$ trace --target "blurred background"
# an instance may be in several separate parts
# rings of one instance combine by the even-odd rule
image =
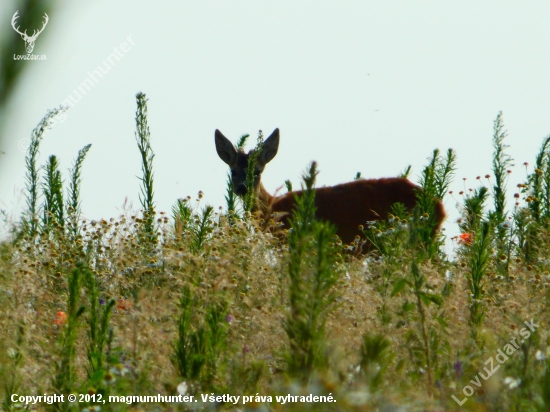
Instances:
[[[260,128],[267,137],[276,126],[282,131],[279,153],[263,174],[264,185],[272,193],[289,178],[298,189],[301,175],[311,160],[319,162],[318,186],[336,184],[352,180],[358,171],[366,178],[394,176],[412,164],[411,180],[416,182],[433,149],[455,148],[459,166],[452,188],[456,192],[480,185],[475,176],[491,173],[493,121],[502,110],[510,155],[515,159],[508,187],[510,198],[525,175],[524,161],[532,164],[544,137],[550,134],[550,2],[429,2],[288,1],[266,2],[240,1],[132,1],[3,0],[0,6],[0,208],[8,219],[18,217],[24,205],[25,155],[32,131],[48,110],[71,101],[70,108],[45,136],[40,148],[40,165],[52,154],[57,155],[66,178],[80,148],[91,143],[82,171],[82,213],[92,220],[120,215],[125,199],[138,210],[141,167],[135,136],[136,92],[143,91],[149,99],[149,121],[153,151],[157,208],[168,212],[177,199],[204,191],[204,202],[223,207],[227,167],[216,155],[213,132],[217,127],[232,141],[249,132],[251,148]],[[45,56],[44,60],[14,60],[14,55],[26,55],[25,43],[10,24],[18,10],[17,25],[29,34],[44,28],[36,40],[32,54]],[[456,194],[445,199],[449,217],[446,227],[448,237],[458,234],[456,204],[461,198]],[[43,28],[45,12],[50,19]]]

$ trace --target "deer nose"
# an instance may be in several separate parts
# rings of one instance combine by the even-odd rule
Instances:
[[[246,185],[244,183],[240,183],[242,184],[239,184],[235,191],[237,195],[242,196],[246,195],[247,191]]]

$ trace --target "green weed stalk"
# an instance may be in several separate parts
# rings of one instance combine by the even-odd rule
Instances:
[[[56,371],[54,379],[54,387],[60,393],[67,394],[72,392],[75,386],[76,375],[75,372],[75,360],[77,333],[79,319],[85,310],[85,306],[79,306],[80,289],[82,274],[82,269],[77,267],[72,270],[68,278],[68,294],[66,318],[67,322],[60,334],[60,341],[61,347],[60,360],[56,365]],[[59,404],[61,409],[65,411],[64,404]]]
[[[392,212],[388,217],[387,221],[378,220],[376,221],[367,221],[366,226],[362,230],[366,238],[377,252],[379,253],[390,266],[396,263],[402,256],[408,246],[408,223],[412,215],[405,207],[402,203],[397,203],[392,206]]]
[[[112,329],[110,326],[110,318],[116,303],[113,298],[102,304],[99,295],[99,290],[95,274],[89,268],[82,268],[81,270],[84,275],[89,299],[89,314],[87,319],[89,340],[87,347],[87,354],[88,364],[87,369],[88,377],[93,381],[100,381],[104,374],[107,362],[105,348],[112,339]]]
[[[39,153],[39,146],[47,130],[51,128],[55,123],[54,118],[67,110],[66,107],[61,106],[53,110],[49,110],[33,131],[31,135],[31,139],[25,159],[26,169],[26,197],[27,209],[22,218],[23,229],[26,234],[36,233],[38,229],[39,219],[39,208],[38,204],[39,194],[39,179],[37,161]]]
[[[491,219],[496,227],[505,221],[507,213],[506,210],[506,185],[509,167],[513,166],[512,162],[513,160],[506,152],[508,145],[504,144],[504,140],[507,136],[507,132],[503,130],[504,126],[502,116],[502,112],[499,112],[494,122],[493,135],[493,149],[494,147],[492,170],[495,177],[495,182],[493,186],[494,210],[491,214]]]
[[[228,348],[228,322],[227,318],[228,312],[228,306],[226,301],[222,298],[208,305],[206,311],[205,321],[207,329],[207,336],[208,340],[206,364],[206,373],[207,387],[212,387],[214,382],[218,377],[218,371],[226,352]]]
[[[51,155],[45,169],[46,173],[45,182],[43,185],[44,204],[42,225],[45,232],[51,231],[54,227],[61,228],[64,226],[64,214],[63,191],[63,184],[56,156]]]
[[[404,307],[404,311],[416,310],[418,317],[418,329],[420,333],[420,344],[422,348],[424,365],[426,370],[429,389],[431,392],[433,385],[433,362],[437,356],[436,348],[432,348],[433,337],[434,333],[428,321],[428,307],[433,303],[440,307],[442,303],[442,296],[438,293],[433,293],[427,283],[424,275],[420,268],[420,263],[427,259],[430,253],[430,249],[426,249],[420,246],[425,240],[425,219],[422,220],[421,209],[417,207],[413,211],[413,215],[410,221],[409,226],[410,264],[410,277],[404,277],[398,280],[393,286],[392,297],[404,290],[409,290],[415,297],[414,302],[405,302]],[[416,340],[416,338],[409,336],[409,339]],[[415,334],[412,330],[410,334]]]
[[[152,245],[156,245],[157,241],[157,232],[155,222],[155,212],[154,191],[153,187],[154,181],[153,164],[154,154],[150,142],[150,130],[148,124],[147,98],[145,94],[139,92],[136,96],[137,105],[136,116],[136,139],[142,160],[142,176],[140,179],[142,183],[140,198],[141,206],[142,204],[144,222],[143,229],[146,240]]]
[[[469,271],[466,275],[467,280],[470,291],[470,324],[473,330],[481,325],[483,321],[485,311],[483,299],[484,290],[483,289],[483,281],[486,274],[490,260],[491,238],[491,232],[492,226],[490,222],[484,221],[474,234],[474,238],[472,243],[469,247]]]
[[[515,224],[514,233],[517,243],[517,250],[527,264],[540,264],[540,262],[545,260],[543,256],[548,248],[544,238],[550,226],[550,135],[544,139],[536,158],[533,172],[528,174],[526,183],[518,185],[523,193],[527,207],[519,207],[516,205],[513,216],[513,220]]]
[[[475,234],[480,228],[485,212],[485,203],[487,200],[489,195],[487,187],[482,186],[473,191],[471,195],[465,197],[461,213],[462,217],[459,226],[462,232],[462,233]]]
[[[396,273],[401,272],[408,252],[409,229],[410,213],[403,204],[397,203],[392,206],[392,214],[390,214],[387,221],[367,221],[366,225],[362,231],[366,238],[373,248],[380,256],[379,263],[381,270],[381,276],[380,281],[375,283],[375,288],[382,298],[382,302],[380,309],[377,313],[383,325],[388,325],[391,321],[392,316],[388,301],[391,297],[391,293],[395,280]]]
[[[456,155],[453,149],[448,149],[446,157],[441,156],[438,149],[435,149],[427,166],[423,169],[419,183],[421,189],[417,193],[417,203],[416,207],[420,212],[421,218],[424,224],[415,226],[417,232],[419,243],[427,252],[429,258],[436,256],[443,241],[435,230],[438,224],[438,220],[435,210],[438,201],[442,201],[453,178],[456,167]]]
[[[327,367],[326,346],[324,332],[327,316],[334,307],[338,294],[335,286],[340,276],[339,262],[340,258],[337,247],[334,242],[335,228],[330,224],[317,221],[315,217],[315,194],[314,185],[317,173],[315,161],[313,162],[308,171],[303,177],[305,188],[300,196],[296,196],[296,206],[293,212],[288,239],[289,249],[288,267],[290,310],[284,324],[290,345],[287,361],[288,373],[292,376],[307,380],[315,370]]]
[[[202,303],[198,296],[194,295],[189,286],[184,286],[180,302],[180,315],[177,322],[178,338],[173,344],[173,351],[172,360],[178,371],[180,377],[197,385],[202,390],[213,390],[217,380],[221,361],[228,347],[227,339],[228,335],[227,304],[223,299],[219,299],[206,305],[204,318],[202,320],[196,310]]]
[[[412,166],[410,165],[408,165],[404,170],[397,175],[397,177],[402,178],[403,178],[407,179],[409,176],[412,169]]]
[[[504,143],[504,139],[508,136],[505,130],[502,117],[502,112],[499,112],[494,122],[493,135],[493,149],[494,147],[492,170],[495,177],[495,182],[493,186],[494,210],[489,213],[489,218],[496,232],[495,245],[498,257],[504,254],[509,257],[511,248],[511,232],[507,226],[506,195],[506,185],[512,164],[513,159],[505,152],[509,146]],[[508,277],[509,263],[509,258],[503,261],[498,258],[496,262],[497,271]]]
[[[172,208],[172,216],[174,223],[174,229],[176,236],[180,236],[186,230],[191,223],[191,219],[193,215],[193,209],[189,205],[189,199],[178,199]]]
[[[292,183],[291,181],[287,179],[284,183],[287,190],[287,192],[292,192],[293,190]]]
[[[15,348],[9,348],[8,355],[11,360],[9,364],[9,368],[5,371],[4,382],[4,398],[2,404],[3,410],[9,411],[14,410],[14,403],[11,398],[11,395],[18,392],[22,382],[22,378],[20,369],[24,364],[24,357],[22,351],[22,347],[25,340],[25,329],[24,324],[19,324],[17,330],[17,336],[15,342],[16,343]]]
[[[538,400],[537,398],[538,404],[536,410],[539,412],[545,412],[550,409],[550,359],[547,358],[544,365],[544,372],[539,382],[539,386],[540,394]]]
[[[394,357],[394,355],[391,350],[391,344],[389,340],[382,335],[367,333],[363,335],[363,341],[360,350],[360,359],[361,371],[369,386],[372,392],[373,391],[377,390],[383,382],[384,377]]]
[[[536,157],[535,168],[533,172],[528,176],[527,185],[528,205],[533,217],[537,223],[547,226],[550,218],[550,135],[544,139],[540,150]]]
[[[262,361],[247,362],[247,355],[249,351],[249,347],[245,345],[241,351],[241,359],[233,360],[231,365],[228,392],[240,395],[248,393],[257,393],[260,380],[265,370],[265,365]]]
[[[513,235],[515,239],[517,247],[517,255],[521,257],[527,264],[533,264],[537,263],[541,250],[544,254],[544,242],[541,242],[543,232],[541,227],[534,218],[529,208],[519,207],[514,209],[513,220],[515,226],[513,229]]]
[[[196,217],[195,223],[191,226],[191,230],[192,236],[191,241],[190,248],[193,253],[198,254],[203,248],[205,244],[213,230],[213,220],[214,210],[212,206],[206,205],[203,209],[200,215]]]
[[[210,238],[214,228],[214,208],[210,205],[204,206],[200,214],[195,212],[194,208],[189,205],[188,199],[179,199],[173,207],[172,212],[176,237],[184,242],[188,242],[190,250],[195,254],[199,254],[203,250],[205,245]]]
[[[69,197],[67,203],[67,214],[69,222],[69,229],[73,236],[73,237],[79,234],[79,226],[78,222],[80,217],[81,208],[80,207],[81,201],[80,199],[81,173],[82,164],[92,144],[88,144],[81,149],[78,154],[73,167],[70,170],[71,179],[69,185]]]
[[[195,381],[199,380],[200,374],[206,361],[206,355],[205,328],[196,329],[192,327],[192,314],[193,308],[197,306],[198,300],[192,293],[190,287],[184,287],[180,301],[180,315],[177,322],[178,334],[178,339],[174,342],[173,347],[174,351],[173,360],[180,376],[184,379]]]
[[[233,190],[233,186],[231,172],[228,172],[226,184],[226,193],[225,197],[228,219],[229,223],[232,224],[237,217],[238,219],[237,206],[237,201],[238,197]]]

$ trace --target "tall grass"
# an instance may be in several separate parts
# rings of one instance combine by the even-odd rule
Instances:
[[[434,231],[434,199],[443,199],[449,187],[456,163],[455,153],[434,151],[421,173],[418,207],[410,215],[402,205],[395,205],[388,221],[365,222],[365,230],[375,248],[363,256],[343,252],[331,226],[315,219],[315,162],[308,168],[286,238],[261,230],[262,223],[251,216],[239,219],[237,198],[228,209],[236,214],[221,214],[212,207],[188,198],[176,201],[171,218],[162,212],[154,213],[152,153],[145,94],[137,94],[136,139],[142,159],[142,215],[131,210],[116,218],[91,220],[80,217],[81,170],[89,145],[80,151],[70,173],[67,191],[57,157],[51,155],[44,169],[39,166],[39,143],[48,125],[48,115],[37,127],[27,158],[27,208],[21,219],[28,224],[20,236],[0,245],[0,349],[0,382],[5,410],[24,408],[11,394],[76,393],[107,396],[193,394],[198,402],[175,405],[134,401],[99,404],[91,399],[77,406],[84,410],[114,410],[173,408],[187,409],[330,410],[547,410],[549,403],[548,323],[549,281],[547,204],[548,142],[546,138],[511,212],[497,195],[506,192],[507,161],[500,113],[495,124],[493,165],[502,173],[489,188],[482,185],[463,197],[455,256],[451,259],[439,247],[442,237]],[[498,373],[486,378],[487,360],[501,349],[509,352]],[[201,394],[242,396],[235,406],[226,399],[204,402]],[[337,403],[300,401],[300,396],[329,396]],[[509,223],[501,254],[498,224]],[[525,320],[541,325],[537,331],[525,336]],[[70,404],[41,405],[37,409],[69,410]],[[462,407],[451,396],[467,397]],[[476,395],[465,395],[469,384]],[[518,345],[504,349],[513,338]],[[154,273],[156,282],[143,282]],[[498,269],[506,259],[506,273]],[[243,395],[252,399],[243,405]]]

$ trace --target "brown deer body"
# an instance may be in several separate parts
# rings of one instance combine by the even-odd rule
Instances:
[[[402,203],[408,210],[412,210],[416,204],[418,187],[405,178],[384,178],[380,179],[359,180],[330,187],[323,187],[315,190],[316,217],[324,221],[328,221],[335,225],[339,237],[346,244],[352,243],[360,232],[359,225],[365,225],[367,221],[385,220],[392,211],[392,206],[396,203]],[[281,216],[284,228],[289,228],[288,220],[291,216],[295,203],[295,196],[300,194],[300,191],[290,192],[278,197],[271,196],[265,189],[261,183],[261,175],[267,163],[274,158],[277,153],[279,142],[279,129],[275,129],[269,138],[265,140],[262,152],[257,159],[254,172],[255,176],[254,187],[257,197],[256,211],[260,212],[262,217],[266,220],[273,214]],[[216,129],[215,136],[216,149],[221,159],[231,167],[233,190],[237,195],[242,196],[246,194],[246,169],[248,165],[248,155],[241,150],[237,151],[234,146],[220,131]],[[442,203],[438,201],[435,208],[436,217],[439,229],[445,217],[445,213]]]

